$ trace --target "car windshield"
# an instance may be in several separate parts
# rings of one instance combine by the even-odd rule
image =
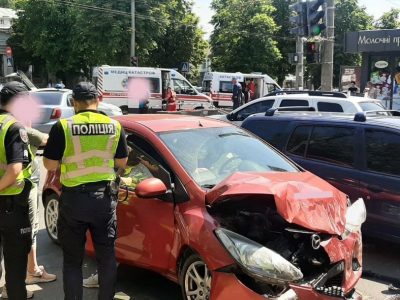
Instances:
[[[359,104],[363,111],[373,111],[382,110],[386,110],[386,109],[381,103],[377,102],[360,102]]]
[[[40,104],[45,105],[60,105],[61,103],[63,94],[58,92],[35,92],[37,93],[32,93],[34,97],[40,101]]]
[[[196,182],[199,185],[206,188],[211,188],[236,172],[298,172],[299,170],[296,166],[266,144],[242,130],[238,128],[226,127],[220,128],[197,129],[174,132],[160,133],[160,137],[167,146],[173,153],[183,167]]]

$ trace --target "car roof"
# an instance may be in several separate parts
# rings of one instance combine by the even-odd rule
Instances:
[[[327,102],[331,101],[337,103],[349,102],[352,103],[379,102],[380,104],[380,100],[368,98],[351,96],[351,97],[344,98],[324,96],[311,95],[303,93],[298,93],[300,94],[295,94],[279,95],[262,97],[254,100],[243,105],[239,107],[232,111],[232,113],[235,113],[255,103],[256,103],[268,100],[274,100],[278,98],[284,100],[298,100],[317,99],[320,101],[327,101]]]
[[[225,122],[207,118],[195,116],[179,115],[164,113],[166,114],[138,114],[119,116],[115,118],[117,120],[121,122],[123,126],[127,128],[132,127],[136,124],[140,124],[148,128],[152,131],[156,133],[163,132],[176,131],[196,129],[203,128],[211,128],[232,127],[236,127],[226,122]]]
[[[341,123],[362,124],[375,125],[395,128],[400,130],[400,117],[396,116],[388,116],[380,115],[366,116],[366,121],[355,121],[355,114],[337,113],[321,113],[299,112],[285,112],[283,113],[278,113],[273,116],[265,116],[265,113],[254,114],[246,119],[243,124],[244,126],[248,123],[255,120],[267,120],[278,119],[283,120],[310,121],[318,123],[330,122]]]
[[[33,93],[48,92],[56,92],[63,93],[72,92],[72,90],[68,89],[64,89],[48,88],[40,88],[42,89],[37,89],[32,91]]]

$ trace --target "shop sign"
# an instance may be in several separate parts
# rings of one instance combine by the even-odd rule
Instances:
[[[346,33],[345,44],[345,52],[352,53],[368,52],[395,51],[400,51],[400,29],[396,29],[392,30],[382,30],[368,31],[350,32]]]

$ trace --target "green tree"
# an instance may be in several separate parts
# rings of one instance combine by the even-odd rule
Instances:
[[[215,12],[211,22],[214,26],[214,31],[211,36],[212,60],[213,69],[222,71],[235,72],[239,71],[244,73],[253,72],[261,72],[276,76],[281,73],[281,68],[277,62],[281,60],[282,56],[279,50],[275,37],[279,29],[273,18],[275,10],[270,0],[250,0],[246,1],[236,0],[212,0],[212,7]]]
[[[290,74],[290,73],[294,74],[296,66],[289,64],[288,57],[290,53],[296,53],[296,45],[295,37],[291,36],[290,29],[292,26],[289,21],[290,11],[289,7],[290,1],[274,0],[272,2],[276,10],[273,14],[274,20],[277,25],[278,25],[279,29],[276,34],[277,46],[280,51],[282,56],[278,63],[281,69],[277,75],[279,83],[282,83],[286,75]]]
[[[400,9],[394,8],[391,9],[391,10],[383,14],[378,20],[376,24],[376,27],[380,29],[396,29],[400,28]]]
[[[198,66],[203,62],[206,57],[206,51],[209,44],[204,40],[202,31],[199,27],[199,19],[192,11],[192,3],[185,0],[171,0],[167,10],[167,24],[165,27],[165,33],[156,39],[157,47],[149,53],[148,61],[154,66],[173,68],[179,68],[182,62],[189,62],[194,66]],[[196,76],[198,72],[194,72],[192,75]]]
[[[5,8],[10,8],[11,6],[11,1],[9,0],[0,0],[0,7]]]
[[[128,65],[130,60],[130,42],[131,36],[130,1],[88,0],[80,0],[71,5],[61,0],[38,1],[30,0],[19,0],[17,4],[19,11],[19,16],[14,25],[14,33],[8,43],[13,46],[16,56],[18,66],[40,61],[48,72],[66,80],[71,84],[80,75],[81,69],[88,75],[91,67],[104,64],[115,65]],[[191,5],[185,0],[143,0],[137,2],[136,11],[136,52],[141,66],[158,66],[171,65],[183,58],[193,63],[199,63],[203,54],[204,42],[198,29],[198,19],[190,13]],[[166,40],[172,40],[171,47],[166,48],[161,44]],[[179,3],[189,10],[181,13]],[[158,55],[158,49],[166,55]],[[181,16],[177,23],[175,18]],[[182,23],[184,26],[175,26]]]

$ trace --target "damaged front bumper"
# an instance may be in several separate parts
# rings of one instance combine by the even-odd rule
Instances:
[[[340,299],[349,300],[362,300],[362,296],[355,291],[350,292],[344,297],[335,297],[322,294],[316,291],[310,286],[306,286],[290,285],[290,289],[293,293],[285,293],[279,297],[270,297],[257,293],[239,280],[235,274],[231,273],[226,273],[216,272],[213,274],[212,285],[211,300],[222,300],[241,299],[264,300],[268,299],[275,300],[336,300]]]
[[[278,281],[269,275],[264,279],[249,272],[240,264],[215,271],[213,277],[213,290],[211,299],[232,299],[233,295],[242,295],[239,299],[273,299],[277,300],[318,299],[362,299],[362,296],[355,291],[355,286],[360,278],[362,271],[362,247],[361,234],[358,232],[350,234],[345,240],[334,236],[322,242],[319,250],[327,253],[329,264],[311,275],[309,274],[300,280],[284,283]],[[279,271],[277,267],[274,268]]]

